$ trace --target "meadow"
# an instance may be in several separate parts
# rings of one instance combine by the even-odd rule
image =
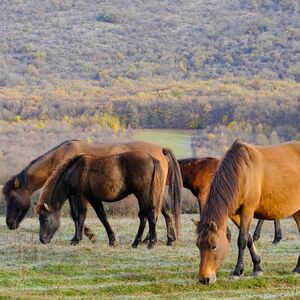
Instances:
[[[97,235],[98,240],[94,244],[85,238],[78,246],[68,245],[73,233],[73,225],[70,218],[63,218],[59,230],[50,244],[44,245],[39,242],[38,235],[38,220],[34,218],[26,218],[17,231],[9,231],[6,226],[4,217],[0,217],[0,251],[1,255],[0,266],[0,299],[60,299],[64,298],[81,299],[94,299],[98,298],[119,299],[141,298],[146,299],[160,298],[171,299],[215,299],[219,298],[226,299],[293,299],[300,298],[300,277],[290,274],[295,265],[299,249],[299,239],[296,227],[292,219],[282,221],[283,239],[278,245],[272,245],[273,235],[273,222],[265,222],[261,239],[256,244],[262,259],[263,276],[259,278],[251,278],[252,265],[248,251],[245,257],[245,271],[243,277],[238,281],[230,281],[229,276],[234,266],[237,255],[236,243],[237,231],[230,222],[230,227],[233,232],[233,239],[231,243],[230,252],[218,276],[216,284],[209,286],[199,285],[197,277],[197,273],[199,261],[199,254],[195,244],[195,230],[190,218],[198,215],[182,215],[182,223],[181,238],[171,248],[165,245],[166,235],[164,221],[160,217],[158,225],[158,234],[159,242],[153,250],[148,251],[145,244],[133,250],[131,246],[138,224],[138,218],[109,218],[117,236],[119,243],[114,249],[108,246],[106,235],[103,228],[90,210],[87,224],[93,228]]]
[[[141,140],[159,145],[163,147],[170,148],[174,153],[177,159],[192,157],[191,143],[192,135],[197,131],[193,130],[178,130],[156,129],[141,129],[139,130],[134,130],[133,139],[136,140]]]

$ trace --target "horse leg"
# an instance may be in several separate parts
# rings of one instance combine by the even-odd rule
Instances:
[[[294,213],[293,217],[297,225],[299,233],[300,235],[300,210],[295,214]],[[300,274],[300,255],[299,253],[297,264],[294,270],[293,269],[293,273],[298,274]]]
[[[282,238],[282,233],[281,229],[280,222],[281,221],[277,220],[275,221],[274,222],[275,234],[273,242],[273,244],[277,244]]]
[[[147,213],[147,217],[149,225],[149,230],[150,234],[148,246],[148,249],[152,249],[155,244],[157,243],[156,226],[157,216],[155,216],[155,212],[154,208],[148,208]]]
[[[115,246],[116,242],[115,234],[112,229],[108,221],[105,210],[101,201],[92,199],[92,201],[90,201],[90,203],[94,209],[99,219],[102,223],[106,230],[109,241],[109,245],[111,246]]]
[[[167,231],[167,245],[170,246],[171,246],[176,239],[176,236],[173,224],[172,212],[171,211],[170,205],[167,198],[165,198],[164,197],[161,211],[165,219]]]
[[[248,230],[248,235],[245,235],[246,239],[247,246],[251,256],[253,264],[253,276],[260,276],[263,272],[260,266],[261,260],[261,259],[257,252],[251,235]],[[240,247],[245,249],[244,243],[241,236],[241,239],[240,237],[241,233],[241,229],[238,241],[239,253],[238,261],[232,276],[239,276],[242,274],[243,270],[243,253],[240,253]],[[239,215],[237,215],[231,218],[235,225],[240,229],[241,225],[241,219]],[[251,224],[251,219],[250,222]],[[250,229],[250,224],[249,227]]]
[[[162,205],[161,212],[165,219],[167,231],[167,245],[170,246],[171,246],[176,239],[176,236],[173,224],[172,212],[171,211],[170,205],[168,201],[168,196],[164,195]],[[143,241],[143,243],[148,243],[149,241],[150,233],[148,230],[148,233],[146,237]]]
[[[77,245],[82,239],[83,229],[87,211],[88,202],[84,197],[72,196],[71,196],[69,200],[71,208],[71,215],[75,223],[75,233],[74,237],[70,240],[71,245]]]
[[[71,195],[69,200],[70,206],[70,210],[71,216],[74,222],[75,226],[75,233],[72,239],[71,240],[71,244],[76,244],[76,241],[78,241],[78,227],[77,222],[78,218],[77,213],[77,208],[78,206],[75,199],[74,198],[73,200]],[[84,233],[92,242],[96,242],[96,236],[90,228],[84,225]]]
[[[144,210],[140,210],[138,215],[140,220],[140,224],[139,227],[138,232],[132,245],[133,248],[137,248],[137,247],[141,242],[142,235],[144,231],[146,223],[146,214]]]
[[[253,240],[254,242],[258,240],[259,240],[261,232],[262,226],[264,222],[264,220],[261,220],[259,219],[256,226],[253,236]]]

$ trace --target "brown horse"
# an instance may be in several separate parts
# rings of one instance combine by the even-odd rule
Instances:
[[[9,229],[16,229],[25,216],[31,204],[30,198],[34,191],[42,187],[55,168],[63,161],[69,158],[75,154],[108,155],[116,154],[129,151],[144,151],[150,154],[160,162],[167,183],[174,178],[178,187],[182,185],[179,167],[177,162],[171,151],[164,155],[162,148],[154,144],[139,141],[116,144],[101,144],[95,145],[76,140],[64,142],[33,161],[24,169],[5,183],[3,190],[7,204],[6,215],[6,222]],[[172,223],[171,213],[167,202],[163,201],[162,212],[166,221],[167,229],[168,245],[171,245],[176,238]],[[114,245],[115,241],[115,235],[107,219],[103,205],[99,202],[96,213],[106,229],[110,245]],[[95,235],[85,226],[84,231],[91,239],[95,239]],[[73,201],[70,201],[71,211],[71,215],[74,220],[75,216],[76,208],[72,207]],[[70,243],[75,244],[79,242],[76,232]],[[169,190],[173,195],[170,197],[181,197],[181,193],[177,194]]]
[[[243,256],[246,244],[250,251],[254,267],[253,274],[258,276],[262,271],[260,265],[261,260],[256,251],[249,231],[253,218],[272,220],[280,219],[292,216],[296,222],[300,234],[300,142],[294,142],[271,146],[258,146],[247,144],[236,140],[220,162],[213,179],[206,204],[203,209],[200,222],[197,228],[197,245],[200,251],[201,260],[199,271],[199,279],[201,283],[208,284],[216,281],[216,273],[228,252],[229,242],[226,235],[227,217],[231,218],[239,228],[238,246],[239,251],[237,264],[233,272],[233,277],[239,277],[243,272]],[[293,272],[300,273],[300,254],[297,264]]]
[[[46,183],[43,191],[36,206],[36,211],[39,215],[40,225],[40,239],[42,243],[49,243],[59,225],[59,221],[60,211],[67,197],[75,201],[77,209],[77,224],[79,231],[81,237],[87,209],[87,200],[96,210],[99,202],[113,202],[118,201],[133,193],[138,200],[140,210],[139,212],[140,224],[138,232],[132,246],[137,247],[141,240],[147,218],[149,223],[150,233],[148,248],[152,248],[157,241],[155,228],[158,215],[161,206],[166,177],[165,177],[159,161],[147,153],[139,151],[133,151],[110,156],[89,156],[85,155],[73,157],[69,159],[55,170]],[[179,224],[180,214],[180,203],[174,203],[173,208],[176,224]]]
[[[218,159],[209,157],[204,158],[194,158],[182,159],[178,160],[183,182],[183,187],[189,189],[197,199],[199,206],[200,214],[206,202],[206,197],[209,191],[211,181],[214,174],[217,168],[219,161]],[[282,238],[281,230],[279,221],[274,221],[275,229],[275,237],[273,243],[279,242]],[[259,239],[262,226],[264,220],[259,220],[256,227],[253,237],[254,242]]]

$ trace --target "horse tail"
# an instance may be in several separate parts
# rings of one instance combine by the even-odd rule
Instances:
[[[153,169],[152,177],[150,185],[150,200],[155,207],[155,215],[158,216],[159,210],[160,212],[163,196],[164,183],[163,178],[163,170],[160,163],[156,158],[152,157]],[[157,204],[159,205],[154,205]]]
[[[176,237],[179,238],[180,228],[180,220],[181,206],[182,190],[183,184],[179,165],[172,151],[169,149],[164,148],[163,150],[163,154],[167,157],[169,164],[168,162],[169,168],[168,168],[169,190],[169,196],[171,197],[172,205],[172,212],[175,219]]]
[[[65,176],[70,167],[74,165],[84,154],[77,154],[67,159],[62,163],[58,165],[47,180],[45,184],[41,194],[36,204],[35,209],[39,215],[45,203],[49,209],[53,209],[57,210],[61,207],[63,202],[67,197],[66,193],[66,188],[62,187],[65,182]]]

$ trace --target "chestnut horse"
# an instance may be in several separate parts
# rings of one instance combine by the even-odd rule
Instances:
[[[168,152],[168,156],[164,154],[161,147],[154,144],[139,141],[133,142],[114,144],[90,144],[77,140],[71,140],[63,143],[55,147],[43,155],[34,160],[24,169],[18,174],[11,177],[5,184],[3,188],[3,192],[6,200],[6,222],[9,229],[16,229],[25,216],[31,204],[30,198],[33,192],[41,188],[53,171],[61,162],[75,154],[108,155],[116,154],[129,151],[144,151],[150,154],[155,158],[160,161],[167,184],[168,184],[170,176],[175,176],[178,187],[182,185],[179,167],[177,162],[172,152]],[[171,245],[176,238],[172,222],[172,218],[169,206],[167,202],[163,201],[162,212],[166,221],[167,229],[168,245]],[[115,241],[115,235],[107,219],[103,205],[99,202],[96,213],[105,227],[109,240],[109,245],[114,245]],[[85,227],[84,232],[90,239],[95,240],[95,236],[89,228]],[[74,236],[71,240],[72,245],[79,242],[76,232]],[[71,215],[74,220],[75,212],[76,208],[72,207],[72,201],[70,201],[71,211]],[[181,193],[174,194],[170,197],[181,197]]]
[[[191,191],[198,201],[199,206],[200,214],[206,202],[206,197],[209,191],[211,181],[214,174],[217,168],[219,161],[218,159],[209,157],[204,158],[197,158],[179,159],[178,162],[182,176],[183,186]],[[275,229],[275,235],[273,243],[277,243],[282,239],[282,235],[279,221],[274,221]],[[259,220],[256,227],[253,237],[253,240],[256,241],[259,239],[262,226],[264,220]]]
[[[115,155],[107,156],[99,156],[77,155],[69,159],[57,168],[49,178],[46,183],[42,193],[36,206],[36,211],[39,215],[40,227],[40,239],[42,243],[49,243],[59,226],[60,211],[66,199],[71,198],[76,204],[77,227],[79,232],[79,236],[82,236],[83,225],[85,220],[87,208],[87,201],[97,210],[98,203],[118,201],[131,194],[134,194],[138,200],[140,210],[139,212],[140,224],[138,232],[132,246],[137,247],[140,242],[145,227],[146,219],[148,220],[150,230],[149,249],[153,247],[157,240],[156,235],[156,223],[162,200],[166,177],[165,177],[159,161],[147,153],[139,151],[132,151]],[[176,224],[179,224],[180,214],[180,203],[174,202],[172,206]],[[163,149],[164,152],[169,150]]]
[[[253,274],[259,276],[262,272],[260,265],[261,260],[254,247],[252,238],[249,232],[253,218],[276,220],[293,216],[300,234],[300,142],[294,142],[270,146],[256,146],[236,140],[220,162],[213,178],[207,200],[201,215],[201,219],[197,227],[197,245],[200,251],[201,260],[199,270],[199,279],[201,283],[208,284],[216,281],[216,273],[228,252],[229,242],[226,233],[228,216],[232,219],[239,229],[238,245],[239,251],[237,263],[233,273],[233,278],[238,278],[243,272],[244,267],[243,262],[244,251],[247,244],[250,251],[254,267]],[[300,254],[294,272],[300,274]]]

